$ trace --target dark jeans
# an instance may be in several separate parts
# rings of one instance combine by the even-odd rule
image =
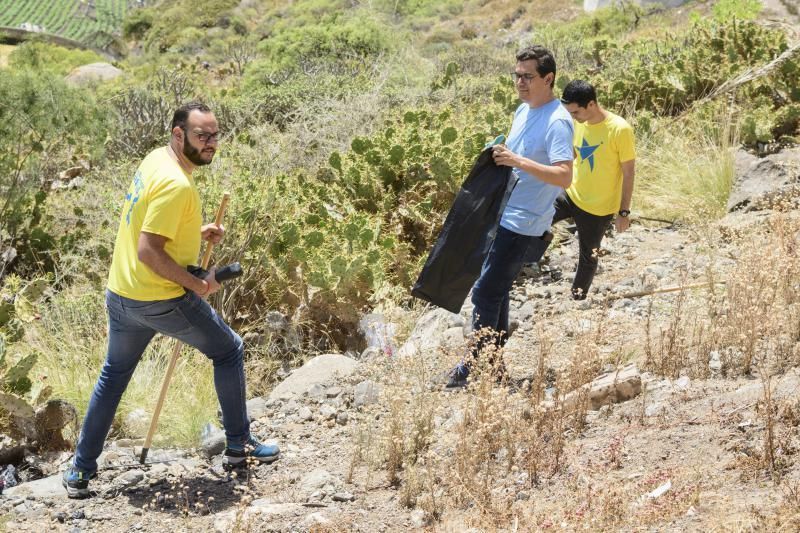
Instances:
[[[97,462],[120,400],[145,349],[157,332],[175,338],[201,351],[213,362],[215,387],[220,404],[227,441],[244,443],[249,436],[249,421],[246,411],[245,380],[243,364],[243,344],[240,338],[217,314],[207,302],[190,291],[178,298],[156,301],[141,301],[128,299],[107,290],[106,301],[109,324],[109,334],[106,360],[92,394],[83,424],[73,464],[80,471],[93,472],[97,470]],[[153,393],[153,399],[159,394],[156,389]]]
[[[483,265],[480,276],[473,287],[471,300],[474,306],[472,320],[473,331],[477,333],[484,329],[484,334],[480,336],[473,352],[474,356],[488,343],[492,342],[501,347],[508,339],[509,319],[509,293],[522,268],[531,243],[540,237],[528,236],[516,233],[499,226],[495,238]]]
[[[600,246],[605,231],[614,215],[597,216],[580,209],[564,191],[557,199],[555,203],[555,212],[553,223],[570,218],[574,220],[577,228],[579,247],[579,256],[578,265],[572,287],[573,298],[581,300],[586,298],[598,266],[598,257],[596,251]]]

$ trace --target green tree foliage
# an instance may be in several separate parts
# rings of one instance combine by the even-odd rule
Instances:
[[[24,259],[21,263],[30,268],[53,268],[48,255],[55,245],[52,237],[41,225],[46,198],[58,170],[57,166],[75,154],[88,154],[93,152],[104,137],[104,122],[99,108],[84,92],[68,87],[62,79],[47,73],[24,69],[3,74],[0,78],[0,182],[0,245],[15,247]]]

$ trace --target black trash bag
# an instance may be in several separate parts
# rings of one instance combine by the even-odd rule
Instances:
[[[480,275],[482,265],[491,247],[501,216],[518,179],[509,166],[499,166],[494,163],[491,147],[481,153],[461,188],[449,212],[442,229],[411,292],[413,296],[425,300],[454,313],[459,313],[462,305],[472,286]]]

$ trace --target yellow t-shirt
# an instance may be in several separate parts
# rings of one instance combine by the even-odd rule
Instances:
[[[138,259],[137,249],[140,232],[144,231],[166,237],[165,251],[175,262],[184,267],[191,264],[196,264],[200,250],[202,217],[200,198],[191,175],[184,172],[164,147],[152,151],[141,163],[126,194],[122,210],[108,283],[108,288],[113,292],[127,298],[144,301],[162,300],[182,296],[185,292],[183,287],[158,275]]]
[[[576,157],[573,167],[573,178],[571,186],[567,189],[567,193],[574,203],[583,210],[598,216],[603,216],[615,213],[620,209],[623,176],[620,164],[635,159],[635,147],[632,127],[622,118],[609,112],[607,118],[599,124],[575,123],[574,146]]]

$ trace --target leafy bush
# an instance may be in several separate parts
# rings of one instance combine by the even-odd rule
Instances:
[[[53,263],[50,254],[55,244],[53,238],[40,224],[50,186],[59,171],[78,155],[99,155],[101,141],[105,138],[105,121],[99,108],[84,92],[68,87],[59,77],[24,69],[0,76],[0,154],[0,248],[14,248],[24,269],[53,269]],[[0,279],[8,265],[4,263],[0,272]]]
[[[77,50],[35,41],[29,41],[20,45],[13,50],[9,57],[9,65],[16,70],[29,69],[64,76],[76,67],[105,60],[99,54],[89,50]]]
[[[389,51],[393,48],[392,37],[385,27],[374,18],[358,10],[354,15],[347,16],[341,12],[329,15],[312,24],[288,28],[261,42],[259,49],[274,70],[292,69],[296,68],[305,69],[332,61],[365,60]]]
[[[141,8],[129,12],[123,22],[122,30],[123,36],[127,39],[141,39],[153,25],[156,19],[156,13],[154,8]]]
[[[16,276],[9,276],[0,295],[0,409],[9,415],[12,423],[8,430],[17,437],[34,435],[33,427],[34,406],[46,400],[52,390],[40,381],[34,382],[28,377],[38,358],[36,351],[23,355],[10,355],[14,344],[21,339],[25,324],[34,320],[38,316],[37,307],[50,283],[45,279],[36,279],[26,283]]]
[[[763,8],[763,3],[759,0],[718,0],[712,8],[712,13],[715,19],[722,21],[726,21],[735,18],[742,20],[755,20]]]
[[[152,25],[145,33],[145,48],[152,52],[166,52],[181,45],[185,45],[189,42],[185,38],[193,39],[197,32],[184,33],[188,29],[207,29],[230,20],[231,10],[239,4],[238,0],[178,0],[158,7],[158,16],[154,17]],[[202,39],[200,43],[193,43],[200,45],[206,44],[206,40]],[[140,24],[143,29],[146,24]]]
[[[249,122],[253,125],[266,122],[274,124],[281,128],[294,121],[296,112],[323,95],[327,98],[340,99],[350,94],[364,91],[373,84],[363,64],[359,62],[346,64],[328,65],[320,64],[319,68],[306,72],[299,70],[277,72],[273,70],[269,62],[256,61],[250,65],[245,75],[243,91],[231,91],[231,96],[225,99],[248,107],[251,115]]]
[[[608,43],[609,54],[602,71],[589,74],[602,100],[611,108],[633,112],[647,110],[657,115],[676,115],[746,69],[765,64],[779,56],[787,48],[786,37],[782,32],[766,28],[758,24],[734,21],[723,24],[696,23],[688,33],[643,40],[617,47]],[[747,85],[740,94],[746,100],[760,95],[784,94],[794,99],[798,77],[797,60],[790,61],[776,74]]]

